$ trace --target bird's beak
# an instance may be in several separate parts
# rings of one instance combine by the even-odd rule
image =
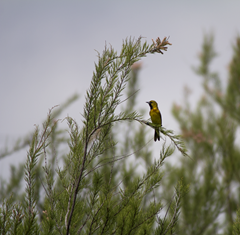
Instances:
[[[149,104],[151,102],[145,102]]]

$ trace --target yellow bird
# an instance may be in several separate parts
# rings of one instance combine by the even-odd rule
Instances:
[[[146,103],[148,103],[150,107],[150,111],[149,113],[153,124],[160,124],[158,125],[162,126],[162,117],[160,111],[159,111],[157,102],[153,100],[150,101]],[[160,133],[159,128],[155,128],[154,141],[159,140],[160,142]]]

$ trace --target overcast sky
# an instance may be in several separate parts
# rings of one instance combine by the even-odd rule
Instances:
[[[89,86],[94,67],[94,63],[97,59],[95,50],[102,52],[105,42],[111,44],[115,49],[120,50],[123,39],[130,36],[137,38],[141,35],[150,43],[152,38],[170,36],[169,40],[172,44],[164,55],[158,54],[151,55],[143,60],[143,66],[140,76],[139,108],[149,110],[146,101],[153,99],[157,101],[163,117],[163,125],[169,129],[177,129],[177,124],[170,113],[173,102],[181,103],[183,99],[183,89],[186,85],[192,90],[191,99],[193,104],[198,100],[201,94],[201,79],[194,74],[191,67],[198,64],[197,56],[200,51],[204,33],[214,32],[215,38],[215,46],[219,56],[213,64],[213,68],[219,71],[223,81],[227,79],[227,67],[232,54],[232,46],[236,37],[240,31],[240,1],[234,0],[196,1],[192,0],[146,1],[104,1],[70,1],[39,1],[23,1],[1,0],[0,5],[0,109],[1,114],[0,129],[0,146],[3,146],[6,136],[11,140],[31,132],[34,128],[34,124],[40,124],[45,118],[49,108],[62,103],[75,92],[82,94],[80,99],[62,114],[62,119],[68,115],[80,122],[85,92]]]

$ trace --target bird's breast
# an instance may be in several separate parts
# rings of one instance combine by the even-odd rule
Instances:
[[[151,109],[150,112],[151,119],[153,123],[157,124],[161,124],[161,118],[160,113],[158,109]]]

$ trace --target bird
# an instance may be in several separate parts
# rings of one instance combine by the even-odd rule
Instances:
[[[159,111],[157,102],[153,100],[150,101],[145,103],[148,103],[150,107],[150,111],[149,114],[151,118],[153,124],[157,124],[161,126],[162,126],[162,119],[161,112]],[[160,131],[158,127],[155,128],[154,141],[160,141]]]

